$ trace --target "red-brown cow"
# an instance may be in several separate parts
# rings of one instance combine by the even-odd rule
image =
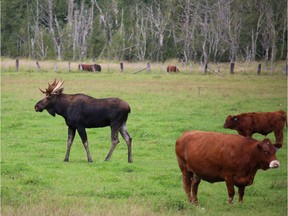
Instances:
[[[90,64],[92,65],[88,64],[79,64],[78,66],[78,70],[79,70],[94,71],[92,72],[97,71],[101,72],[99,71],[101,71],[101,66],[97,64]]]
[[[276,139],[276,143],[283,144],[283,129],[286,123],[287,126],[287,116],[285,111],[282,110],[274,112],[258,112],[244,113],[237,115],[233,116],[229,115],[226,119],[224,124],[224,128],[235,129],[239,134],[243,136],[250,137],[255,133],[259,133],[266,136],[268,134],[273,131]]]
[[[173,66],[169,65],[169,67],[168,65],[166,71],[169,72],[180,72],[177,66]]]
[[[235,194],[234,185],[238,187],[239,197],[239,202],[243,202],[245,187],[251,185],[258,169],[266,170],[270,168],[275,168],[279,167],[280,163],[275,156],[276,150],[275,146],[271,143],[269,139],[265,139],[262,141],[258,141],[252,138],[249,138],[238,135],[219,133],[215,132],[193,131],[187,131],[182,134],[176,142],[176,153],[179,166],[182,173],[184,188],[190,202],[197,205],[198,203],[197,193],[199,184],[202,179],[211,183],[225,181],[228,192],[229,199],[229,203],[233,204],[233,198]]]

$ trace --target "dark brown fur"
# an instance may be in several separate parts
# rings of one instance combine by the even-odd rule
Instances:
[[[128,103],[118,98],[112,98],[98,99],[82,94],[64,94],[61,82],[59,86],[58,83],[55,79],[54,83],[50,84],[46,90],[46,91],[40,90],[47,96],[35,104],[35,111],[40,112],[46,109],[52,116],[61,115],[65,120],[66,124],[68,127],[68,138],[66,155],[64,161],[69,161],[70,149],[72,145],[76,131],[76,129],[81,138],[87,154],[88,162],[92,162],[92,160],[89,149],[87,136],[85,128],[94,128],[110,126],[111,130],[111,138],[112,144],[109,152],[105,160],[109,160],[116,146],[119,143],[118,136],[119,131],[128,146],[128,162],[132,162],[132,140],[126,128],[126,121],[131,110]]]

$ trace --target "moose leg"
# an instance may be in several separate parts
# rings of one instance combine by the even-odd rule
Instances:
[[[118,129],[115,129],[117,128],[111,126],[111,140],[112,142],[110,150],[107,156],[106,157],[105,161],[109,161],[112,154],[116,146],[119,142],[118,135]]]
[[[131,163],[133,162],[132,157],[132,139],[127,130],[125,122],[121,127],[120,129],[120,133],[123,138],[125,141],[128,147],[128,162]]]
[[[87,136],[85,129],[86,128],[77,128],[77,130],[82,140],[82,142],[86,151],[87,157],[89,163],[92,162],[93,162],[91,157],[88,145],[88,141]]]
[[[70,150],[74,139],[76,130],[72,128],[68,127],[68,135],[67,146],[66,155],[64,161],[67,162],[69,161]]]

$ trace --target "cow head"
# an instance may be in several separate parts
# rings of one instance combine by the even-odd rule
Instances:
[[[55,116],[55,111],[53,106],[58,95],[62,94],[64,88],[62,88],[63,83],[62,81],[58,81],[55,79],[53,83],[49,84],[48,82],[48,87],[45,91],[40,89],[39,87],[39,89],[42,93],[46,95],[46,97],[38,102],[36,103],[35,108],[34,106],[36,112],[41,112],[45,109],[53,116]]]
[[[233,116],[229,115],[226,119],[224,124],[224,128],[235,129],[238,124],[239,120],[240,119],[236,116]]]
[[[258,153],[256,157],[257,157],[259,164],[260,168],[264,170],[266,170],[270,168],[277,168],[280,166],[280,162],[277,160],[276,155],[276,147],[272,144],[270,140],[266,138],[267,139],[265,139],[257,144],[257,149]]]

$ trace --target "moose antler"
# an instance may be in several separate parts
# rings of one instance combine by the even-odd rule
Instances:
[[[44,94],[46,94],[46,96],[54,94],[56,94],[56,92],[60,89],[64,82],[60,81],[58,81],[55,79],[53,83],[49,84],[48,82],[48,87],[45,91],[39,88],[40,91]]]

